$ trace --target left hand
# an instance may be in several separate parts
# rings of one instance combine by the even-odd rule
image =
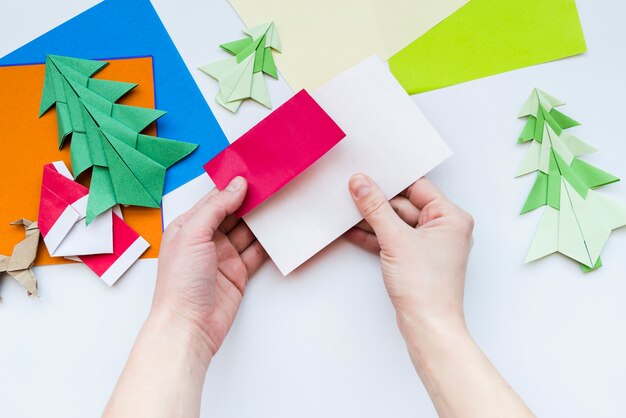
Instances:
[[[246,180],[237,176],[222,192],[214,190],[197,203],[193,208],[170,224],[164,232],[160,251],[157,280],[152,309],[154,313],[163,314],[175,319],[178,325],[187,329],[192,335],[197,336],[203,356],[212,357],[220,347],[235,318],[242,299],[247,282],[267,258],[267,254],[244,222],[232,215],[241,205],[247,190]]]

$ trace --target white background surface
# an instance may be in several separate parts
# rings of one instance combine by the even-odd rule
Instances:
[[[626,135],[620,127],[626,113],[625,2],[578,0],[590,52],[581,57],[525,69],[421,95],[414,98],[456,154],[430,175],[444,191],[476,217],[475,244],[469,268],[466,296],[467,319],[473,335],[506,378],[539,416],[618,417],[626,415],[626,330],[626,230],[615,232],[602,256],[606,266],[594,274],[583,275],[576,264],[557,255],[528,266],[521,264],[541,214],[517,215],[532,185],[533,178],[512,179],[526,148],[515,143],[523,124],[514,117],[535,85],[568,102],[565,112],[584,123],[573,132],[601,150],[587,160],[626,178]],[[208,372],[202,415],[208,417],[434,417],[435,413],[411,366],[395,324],[393,311],[382,286],[377,259],[340,240],[286,279],[269,262],[252,281],[233,329]],[[16,282],[4,278],[0,291],[0,415],[8,417],[87,417],[100,415],[149,308],[157,261],[141,261],[111,290],[97,280],[83,265],[37,268],[43,302],[28,299]],[[155,5],[230,140],[234,140],[265,114],[260,105],[245,103],[235,118],[213,103],[217,84],[194,69],[223,55],[216,45],[237,38],[241,23],[226,1],[159,0]],[[0,57],[87,8],[96,1],[0,0]],[[270,93],[276,105],[290,95],[286,84],[269,80]],[[603,192],[626,200],[626,185],[608,186]],[[208,188],[202,178],[187,186],[179,196]],[[185,207],[170,196],[166,200],[167,217]]]

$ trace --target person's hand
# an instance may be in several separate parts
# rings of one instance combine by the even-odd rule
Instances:
[[[240,207],[248,188],[245,179],[237,177],[221,192],[214,190],[197,203],[193,208],[173,221],[164,232],[160,251],[157,280],[153,303],[153,312],[166,315],[191,333],[200,337],[202,346],[199,350],[212,357],[221,345],[235,318],[242,299],[247,282],[268,256],[245,223],[231,215]]]
[[[471,216],[447,199],[429,180],[421,178],[389,203],[380,189],[368,176],[358,174],[351,178],[349,188],[355,202],[365,221],[346,233],[346,238],[369,251],[380,254],[385,285],[396,310],[401,331],[405,335],[416,327],[433,322],[464,323],[463,308],[463,298],[466,267],[472,240],[473,220]]]

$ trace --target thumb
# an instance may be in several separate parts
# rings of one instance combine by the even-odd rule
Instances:
[[[200,202],[192,209],[193,213],[182,229],[191,232],[196,232],[210,240],[212,239],[219,226],[227,216],[233,214],[241,205],[245,197],[247,189],[247,181],[242,177],[235,177],[225,189],[216,193],[212,193]]]
[[[356,174],[349,180],[349,188],[353,199],[359,211],[364,218],[370,225],[379,239],[384,239],[392,236],[402,228],[403,223],[391,206],[384,194],[376,184],[369,177],[362,174]]]

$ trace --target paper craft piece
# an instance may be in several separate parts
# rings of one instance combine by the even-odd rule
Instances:
[[[38,220],[38,224],[45,244],[51,256],[56,257],[64,257],[81,255],[113,253],[112,216],[112,209],[108,210],[99,216],[87,227],[85,220],[87,212],[88,189],[80,184],[72,180],[72,175],[62,161],[44,165]]]
[[[528,120],[519,138],[518,143],[530,143],[529,150],[518,171],[518,176],[537,171],[537,178],[522,210],[522,214],[546,206],[525,262],[533,261],[556,252],[561,253],[579,262],[583,271],[588,272],[601,267],[600,255],[612,230],[626,225],[626,206],[593,190],[618,181],[617,177],[587,163],[577,157],[596,151],[595,149],[565,130],[580,124],[556,109],[565,103],[536,88],[523,107],[519,116]]]
[[[242,205],[235,215],[242,216],[248,213],[296,177],[336,145],[346,135],[305,90],[302,90],[273,112],[205,165],[206,170],[218,189],[223,190],[235,176],[243,176],[248,182],[248,190]]]
[[[70,146],[65,146],[60,152],[57,143],[57,123],[54,109],[38,120],[38,112],[45,74],[45,65],[36,65],[0,67],[0,138],[19,138],[2,142],[2,163],[0,167],[0,208],[0,254],[11,254],[14,244],[24,237],[21,230],[8,224],[18,218],[37,219],[42,182],[42,167],[51,161],[62,160],[70,167]],[[111,60],[109,64],[92,79],[111,79],[139,83],[137,87],[121,99],[118,103],[135,106],[154,107],[153,68],[151,58],[137,58],[124,60]],[[124,220],[150,243],[151,247],[144,253],[143,258],[155,258],[158,254],[162,232],[161,213],[160,209],[137,207],[124,207]],[[62,257],[51,257],[45,245],[40,245],[35,261],[36,265],[70,263]],[[156,132],[153,125],[144,133],[152,135]],[[169,112],[162,120],[170,118]],[[187,158],[194,158],[195,152]],[[171,169],[188,160],[186,159]]]
[[[15,279],[26,289],[29,296],[38,297],[37,281],[32,269],[37,252],[40,234],[37,222],[33,222],[26,219],[21,219],[11,223],[11,225],[23,225],[25,232],[25,238],[14,246],[11,256],[8,256],[0,254],[0,274],[6,273]]]
[[[201,71],[218,80],[220,89],[215,100],[224,107],[234,113],[238,110],[243,100],[250,98],[271,109],[271,103],[265,82],[263,78],[263,72],[278,80],[278,76],[272,53],[272,49],[280,53],[281,45],[277,30],[273,22],[271,22],[249,28],[243,31],[250,37],[223,44],[219,46],[235,56],[199,67]]]
[[[169,192],[204,173],[202,165],[229,144],[182,58],[149,0],[105,0],[90,9],[45,34],[1,59],[0,66],[45,63],[46,54],[53,54],[95,59],[121,57],[151,57],[154,61],[154,66],[149,75],[152,84],[152,74],[160,108],[167,110],[167,115],[157,122],[159,136],[191,141],[201,145],[196,151],[167,171],[165,178],[164,193]],[[9,88],[17,92],[6,105],[13,105],[18,96],[22,100],[24,84]],[[145,90],[144,83],[136,76],[122,79],[140,85],[129,96],[137,96],[136,90]],[[156,255],[158,248],[153,240],[140,230],[141,234],[151,242],[152,246],[148,254]],[[48,158],[33,167],[38,167],[59,157]],[[0,93],[10,87],[1,84]],[[128,103],[123,97],[124,103],[145,106],[141,103]],[[125,211],[126,218],[132,224],[128,211]],[[123,80],[117,77],[107,77],[114,80]],[[37,169],[36,175],[39,181],[40,173]],[[27,83],[33,83],[33,79],[27,79]],[[1,241],[5,237],[0,230]]]
[[[389,59],[390,70],[410,94],[415,94],[529,66],[543,63],[586,52],[586,46],[576,6],[575,0],[473,0]]]
[[[149,243],[123,221],[117,214],[113,213],[113,252],[110,254],[103,254],[80,256],[80,261],[84,263],[102,279],[107,285],[112,286],[140,257],[149,247]]]
[[[246,222],[283,274],[288,274],[361,220],[348,190],[349,177],[357,173],[367,173],[377,182],[388,198],[393,197],[450,156],[450,150],[416,105],[401,87],[378,57],[369,57],[313,93],[313,98],[346,133],[346,137],[314,164],[245,217]]]
[[[281,73],[295,92],[305,88],[311,91],[371,55],[376,54],[386,60],[414,41],[469,1],[467,0],[341,0],[318,0],[314,2],[306,0],[229,0],[246,25],[253,26],[265,22],[273,21],[280,31],[285,53],[276,56],[276,63]]]
[[[62,148],[67,137],[72,134],[71,158],[75,178],[91,167],[92,173],[86,220],[88,225],[97,216],[118,204],[159,208],[161,203],[166,169],[194,151],[198,145],[140,134],[144,129],[166,113],[154,109],[116,104],[115,102],[134,88],[136,84],[90,78],[109,63],[52,55],[46,57],[46,73],[40,108],[40,117],[52,107],[56,107],[59,148]]]
[[[119,211],[111,209],[100,215],[89,226],[85,223],[88,189],[72,180],[72,176],[63,162],[59,161],[44,166],[39,217],[39,227],[51,256],[64,256],[76,261],[83,262],[99,276],[107,285],[112,286],[121,276],[148,248],[149,244],[124,222]],[[94,245],[93,241],[104,243]]]

